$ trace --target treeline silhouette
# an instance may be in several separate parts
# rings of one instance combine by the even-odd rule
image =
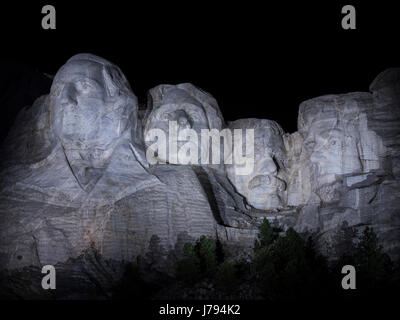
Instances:
[[[372,228],[366,227],[360,236],[354,242],[355,230],[344,224],[337,235],[339,257],[332,261],[319,253],[311,236],[305,238],[291,228],[283,232],[278,228],[273,228],[265,218],[259,227],[258,238],[255,242],[251,259],[234,260],[224,249],[221,243],[203,235],[194,243],[185,243],[180,256],[173,264],[173,275],[153,268],[147,264],[145,268],[139,264],[129,264],[124,275],[114,289],[113,299],[234,299],[278,301],[294,300],[299,301],[354,301],[379,300],[390,301],[396,298],[400,287],[400,261],[392,261],[379,244],[378,237]],[[353,265],[356,271],[356,289],[343,290],[341,282],[344,276],[342,269],[344,265]]]

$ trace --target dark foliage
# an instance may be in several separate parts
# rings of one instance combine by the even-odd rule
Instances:
[[[164,282],[164,288],[144,279],[143,274],[136,266],[129,266],[124,277],[116,288],[114,298],[128,297],[135,298],[171,297],[197,299],[263,299],[271,301],[313,301],[376,300],[392,301],[400,287],[400,261],[392,262],[389,256],[383,252],[373,229],[367,227],[356,241],[354,241],[355,231],[344,224],[339,231],[339,236],[348,239],[347,243],[340,248],[344,253],[334,261],[329,261],[317,251],[312,236],[305,239],[290,227],[284,234],[271,226],[266,218],[260,225],[258,238],[255,242],[252,261],[235,260],[225,252],[221,243],[205,236],[200,237],[194,244],[186,243],[176,264],[176,277]],[[345,265],[355,266],[357,290],[344,290],[340,284],[344,275],[341,268]]]
[[[140,269],[137,265],[133,264],[126,264],[125,271],[123,277],[119,281],[113,289],[112,299],[129,299],[138,300],[151,299],[160,289],[158,285],[153,282],[146,281],[144,276]]]
[[[189,284],[197,282],[201,278],[200,267],[200,260],[195,252],[194,247],[191,243],[186,243],[183,248],[182,257],[177,263],[177,279],[185,282]]]

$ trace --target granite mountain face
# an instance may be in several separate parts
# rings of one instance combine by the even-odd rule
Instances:
[[[19,270],[51,264],[85,279],[89,273],[102,284],[119,276],[122,264],[144,256],[156,246],[158,255],[156,262],[159,268],[168,269],[171,253],[178,254],[184,243],[205,235],[219,239],[229,251],[242,258],[251,254],[259,223],[264,217],[284,229],[292,227],[299,232],[315,236],[321,251],[332,257],[339,255],[335,235],[343,225],[361,230],[370,225],[377,233],[385,250],[393,257],[400,257],[400,69],[389,69],[378,75],[367,91],[318,97],[300,104],[298,119],[298,132],[286,134],[275,121],[262,119],[243,119],[226,123],[215,99],[209,94],[190,84],[161,85],[149,90],[147,110],[139,110],[137,99],[121,70],[109,61],[89,54],[79,54],[71,58],[56,74],[49,94],[38,98],[33,105],[20,111],[14,125],[3,144],[0,177],[0,269]],[[146,158],[146,133],[153,128],[166,130],[166,121],[176,121],[180,129],[254,129],[254,170],[250,176],[235,175],[235,164],[209,165],[149,164]]]

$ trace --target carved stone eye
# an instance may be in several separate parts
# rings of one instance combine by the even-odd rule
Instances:
[[[182,116],[180,118],[179,116],[178,123],[178,124],[183,126],[188,124],[188,119],[186,117]]]
[[[335,139],[333,140],[332,141],[331,139],[330,144],[333,146],[338,144],[338,141]]]
[[[166,112],[164,113],[162,113],[160,117],[160,119],[165,121],[169,121],[173,120],[173,116],[170,113]]]
[[[305,148],[309,151],[311,151],[315,148],[316,142],[311,140],[309,142],[308,140],[305,144]]]
[[[91,87],[86,81],[82,80],[81,80],[77,82],[76,85],[77,88],[80,93],[87,93]]]

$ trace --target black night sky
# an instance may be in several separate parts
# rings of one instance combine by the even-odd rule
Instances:
[[[8,7],[1,5],[1,56],[0,103],[3,110],[2,136],[6,132],[16,113],[24,104],[30,104],[36,96],[46,93],[50,82],[36,72],[55,74],[59,67],[73,54],[87,52],[102,56],[118,65],[128,78],[136,95],[143,101],[149,88],[162,83],[190,82],[208,91],[217,99],[226,120],[254,117],[276,120],[288,132],[296,131],[298,106],[304,100],[323,94],[356,91],[367,91],[369,85],[377,74],[387,68],[399,66],[400,51],[397,46],[400,23],[394,7],[382,2],[371,4],[353,2],[319,3],[305,2],[272,4],[260,1],[228,2],[217,6],[216,2],[194,1],[166,1],[162,2],[146,1],[140,5],[128,3],[133,1],[81,2],[52,1],[24,4],[15,2]],[[53,4],[57,11],[57,30],[43,30],[41,26],[41,9],[44,4]],[[341,25],[341,8],[346,4],[353,4],[357,11],[357,30],[342,30]]]

